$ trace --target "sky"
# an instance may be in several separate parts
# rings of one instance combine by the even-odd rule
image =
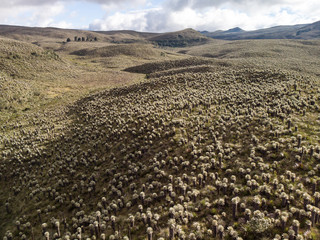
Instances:
[[[187,28],[192,28],[201,31],[207,30],[208,31],[225,30],[236,27],[239,27],[245,30],[252,30],[270,27],[278,25],[289,25],[311,23],[320,20],[320,0],[80,0],[76,1],[72,0],[1,0],[0,9],[0,24],[39,27],[55,27],[73,29],[98,30],[133,30],[145,32],[167,32],[181,30]]]

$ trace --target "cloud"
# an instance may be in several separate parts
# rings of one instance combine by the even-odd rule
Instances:
[[[199,10],[207,8],[211,8],[214,7],[219,8],[222,6],[234,6],[246,9],[248,10],[250,8],[254,6],[268,6],[278,4],[282,4],[280,3],[288,1],[286,0],[255,0],[253,1],[247,0],[197,0],[173,0],[169,1],[166,1],[165,6],[166,4],[166,8],[176,10],[174,11],[179,11],[188,8]]]
[[[227,29],[235,27],[240,27],[246,30],[251,30],[279,25],[287,25],[305,23],[310,23],[319,20],[320,12],[320,1],[316,0],[201,0],[112,0],[84,0],[80,1],[70,0],[2,0],[0,8],[0,23],[35,26],[48,26],[84,28],[84,24],[87,24],[86,28],[93,30],[115,30],[128,29],[140,31],[155,32],[165,32],[179,30],[191,27],[197,30],[203,30],[214,31],[220,29]],[[94,20],[95,12],[96,8],[100,9],[100,16]],[[89,14],[86,14],[87,8],[83,6],[89,6],[93,7]],[[82,10],[76,9],[80,4],[82,2]],[[66,14],[67,10],[71,13]],[[82,16],[81,20],[78,16]]]
[[[181,26],[175,23],[174,18],[172,12],[167,12],[160,8],[156,8],[154,9],[150,9],[134,11],[124,12],[126,13],[117,12],[102,19],[96,20],[88,26],[90,30],[126,30],[130,29],[143,32],[152,32],[173,31],[177,29],[181,28]]]
[[[76,1],[74,0],[26,0],[2,0],[1,3],[1,8],[8,8],[20,6],[41,6],[50,4],[61,3],[71,3]],[[110,5],[114,4],[119,5],[124,3],[129,4],[140,4],[145,2],[145,0],[82,0],[81,2],[95,3],[103,5]]]
[[[190,27],[199,30],[205,30],[214,31],[220,29],[227,29],[235,27],[240,27],[247,30],[251,30],[279,25],[286,25],[306,23],[317,21],[320,13],[320,2],[316,0],[305,1],[299,0],[212,0],[166,0],[158,9],[145,9],[141,11],[116,12],[96,21],[88,27],[89,29],[98,30],[132,29],[140,31],[162,32],[178,30]]]
[[[132,11],[134,12],[125,13],[117,12],[114,14],[103,19],[99,19],[95,20],[92,24],[89,25],[89,29],[94,30],[117,30],[130,29],[134,29],[139,31],[143,31],[146,27],[145,25],[146,23],[145,14],[147,14],[143,11]]]
[[[68,28],[73,26],[72,24],[65,21],[58,21],[55,19],[57,15],[63,13],[65,9],[63,4],[61,2],[57,2],[53,4],[42,5],[41,7],[37,6],[20,6],[18,5],[14,8],[0,8],[0,21],[5,24],[22,25],[28,26],[49,27],[47,26],[56,27],[64,27],[62,28],[68,27]]]
[[[37,8],[35,8],[32,15],[29,19],[29,25],[34,26],[45,27],[54,25],[54,17],[58,15],[63,12],[64,8],[64,5],[61,3],[57,3],[55,4],[50,6],[48,5],[41,7],[41,10]]]
[[[0,7],[0,24],[24,25],[28,26],[47,27],[55,26],[53,27],[71,28],[71,27],[88,29],[89,21],[84,28],[84,24],[85,19],[89,19],[92,21],[94,14],[90,11],[90,16],[85,14],[81,16],[81,20],[75,18],[79,12],[75,9],[70,10],[71,7],[80,8],[80,12],[85,12],[85,5],[92,9],[103,9],[107,13],[113,12],[120,9],[124,11],[129,8],[133,8],[135,6],[141,6],[145,4],[147,0],[81,0],[79,1],[73,0],[2,0]],[[66,13],[68,11],[71,13]]]

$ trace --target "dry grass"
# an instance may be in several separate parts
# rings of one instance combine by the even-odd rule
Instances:
[[[243,66],[248,65],[262,67],[271,67],[285,69],[289,71],[294,71],[300,74],[306,74],[320,75],[320,71],[318,65],[318,57],[320,54],[320,40],[310,40],[306,41],[296,40],[254,40],[232,41],[225,41],[217,40],[209,44],[201,46],[192,47],[184,50],[186,54],[224,60],[229,63],[232,63],[236,65]]]
[[[136,214],[141,200],[134,201],[130,184],[135,182],[137,195],[144,191],[148,199],[142,212],[150,211],[162,215],[154,230],[155,237],[165,236],[168,232],[169,208],[178,203],[180,180],[188,184],[188,192],[182,201],[191,216],[186,224],[177,218],[177,222],[186,233],[199,232],[206,235],[214,215],[224,227],[233,226],[240,235],[250,238],[244,230],[249,225],[242,222],[244,214],[239,212],[239,223],[232,218],[231,197],[235,196],[234,187],[238,188],[241,199],[252,212],[257,209],[268,212],[268,218],[274,218],[274,206],[284,212],[289,212],[279,201],[280,191],[289,192],[290,182],[287,178],[286,169],[298,174],[293,187],[312,195],[311,178],[317,181],[317,175],[310,172],[318,169],[319,152],[296,167],[294,156],[301,153],[296,140],[298,134],[302,134],[302,146],[308,151],[319,144],[319,65],[318,61],[320,41],[243,41],[233,42],[215,41],[203,46],[180,49],[175,53],[168,49],[154,49],[150,45],[77,42],[61,44],[55,40],[41,42],[49,48],[59,48],[58,54],[30,44],[1,38],[0,100],[5,101],[6,109],[0,109],[0,156],[4,157],[1,162],[0,185],[0,238],[8,230],[14,233],[15,238],[20,234],[14,222],[31,223],[36,239],[42,237],[41,223],[48,222],[51,236],[55,231],[53,217],[62,223],[66,219],[63,235],[68,231],[75,233],[82,222],[78,220],[82,210],[90,223],[96,221],[98,209],[108,226],[105,232],[108,236],[114,233],[111,227],[110,215],[116,214],[118,228],[123,228],[122,235],[126,234],[128,214]],[[253,196],[264,195],[259,188],[251,189],[246,185],[248,175],[262,186],[267,183],[261,178],[262,173],[271,173],[271,180],[279,179],[279,189],[274,190],[270,180],[271,194],[264,207],[253,204]],[[226,189],[217,193],[218,185],[215,180],[207,180],[204,186],[197,183],[192,185],[192,178],[214,173],[221,181],[227,179]],[[146,230],[141,217],[137,217],[132,239],[145,238]],[[115,213],[106,211],[101,205],[102,197],[106,197],[108,205],[126,203]],[[303,208],[303,200],[296,190],[290,206]],[[172,184],[177,196],[166,193],[163,199],[161,191]],[[278,225],[267,232],[268,237],[284,232]],[[90,224],[83,223],[83,237],[91,237]],[[224,198],[228,204],[221,207],[217,205],[219,198]],[[22,232],[31,238],[31,231],[24,225]],[[305,223],[306,217],[301,220],[301,234],[306,228]],[[234,186],[230,184],[231,175],[238,176]],[[71,200],[86,203],[76,208]],[[222,165],[218,167],[219,153],[223,153]],[[289,118],[293,124],[290,130],[285,127]],[[293,219],[291,215],[285,227],[290,228]],[[316,238],[318,234],[318,225],[311,232]],[[277,141],[280,149],[275,151],[272,144]],[[195,189],[201,194],[195,199],[192,195]],[[82,49],[81,56],[69,54]],[[5,208],[5,202],[10,202],[9,214]],[[94,191],[90,185],[94,179],[96,183]],[[182,178],[185,172],[188,176],[188,182]],[[41,209],[41,222],[36,210]],[[245,174],[240,173],[240,167],[246,170]],[[150,74],[151,79],[145,79],[146,74]],[[122,190],[111,193],[116,188]]]
[[[164,52],[159,49],[154,48],[152,45],[144,44],[113,44],[113,45],[97,48],[96,49],[88,48],[73,52],[72,53],[72,54],[80,56],[97,57],[101,57],[108,58],[118,56],[120,55],[129,56],[145,59],[154,59],[161,56],[161,54],[165,54]]]
[[[6,38],[0,38],[0,52],[1,92],[0,97],[2,113],[0,117],[1,122],[11,121],[15,119],[18,121],[20,114],[24,114],[53,106],[57,104],[68,104],[83,96],[98,90],[135,83],[144,80],[144,75],[136,74],[131,74],[121,71],[122,69],[152,61],[166,60],[183,58],[184,56],[167,50],[156,48],[151,45],[135,44],[113,44],[109,42],[98,41],[88,42],[78,42],[60,43],[56,37],[65,37],[64,30],[57,30],[52,29],[42,33],[37,31],[37,29],[27,29],[19,35],[21,39],[30,34],[37,39],[40,46],[46,46],[47,50],[34,44],[19,41]],[[108,36],[114,38],[124,39],[132,35],[136,38],[140,37],[132,33],[125,33],[119,32]],[[76,51],[81,52],[85,52],[84,56],[80,56],[69,54]],[[25,41],[31,41],[28,37]],[[37,36],[41,33],[43,37]],[[12,36],[8,32],[7,36]],[[55,49],[58,51],[51,51]]]
[[[203,35],[197,31],[189,28],[181,31],[173,32],[158,34],[152,37],[151,37],[147,39],[161,46],[166,47],[164,46],[171,47],[182,47],[198,45],[203,45],[207,43],[212,41],[213,40]]]

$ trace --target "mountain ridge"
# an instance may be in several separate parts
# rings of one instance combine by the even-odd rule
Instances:
[[[224,31],[219,30],[214,32],[202,31],[201,33],[208,37],[215,39],[228,40],[237,40],[260,39],[292,39],[307,40],[320,38],[320,21],[308,24],[287,25],[283,25],[275,26],[269,28],[261,29],[250,31],[234,31],[239,28],[235,28]]]
[[[179,31],[159,33],[143,32],[131,30],[96,31],[73,29],[64,29],[49,27],[44,28],[38,27],[31,27],[7,25],[0,25],[0,36],[41,45],[45,47],[48,42],[60,43],[64,43],[68,40],[73,42],[76,37],[82,41],[86,41],[96,39],[100,42],[121,43],[136,43],[149,42],[162,47],[182,47],[205,44],[213,39],[228,40],[268,39],[292,39],[307,40],[320,38],[320,21],[308,24],[286,25],[281,25],[268,28],[251,31],[246,31],[238,27],[232,28],[225,31],[219,30],[213,32],[205,31],[197,31],[191,28],[187,28]]]

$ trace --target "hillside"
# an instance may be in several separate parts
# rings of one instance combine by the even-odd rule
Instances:
[[[316,22],[311,24],[302,24],[290,26],[277,26],[269,28],[252,31],[233,31],[233,30],[210,32],[203,32],[204,35],[215,39],[232,40],[258,39],[302,39],[306,40],[313,39],[320,39],[320,22]]]
[[[152,33],[131,31],[127,30],[117,31],[91,31],[68,29],[49,28],[27,27],[18,26],[0,25],[0,36],[16,40],[32,43],[41,47],[61,52],[69,52],[67,53],[78,51],[85,48],[80,46],[87,46],[88,49],[103,47],[109,43],[110,45],[115,44],[145,44],[152,43],[161,47],[181,47],[205,44],[212,40],[192,29],[186,29],[178,32],[162,33]],[[66,42],[69,37],[70,42]]]
[[[310,24],[298,29],[298,31],[296,33],[296,38],[294,39],[309,39],[320,38],[320,21],[312,24]]]
[[[115,31],[101,32],[70,29],[49,28],[31,27],[16,26],[6,25],[0,25],[0,36],[1,36],[21,41],[33,43],[43,47],[56,50],[62,47],[69,37],[72,42],[77,41],[85,43],[91,42],[91,46],[92,45],[96,44],[95,37],[98,41],[98,44],[102,42],[103,43],[125,43],[146,42],[146,38],[152,36],[153,34],[134,32],[136,31]]]
[[[1,194],[2,227],[6,229],[6,236],[21,234],[27,236],[40,236],[43,232],[52,237],[100,237],[143,239],[149,236],[174,239],[183,236],[193,239],[195,235],[202,239],[211,239],[217,236],[233,237],[237,236],[247,239],[271,238],[287,232],[288,227],[291,235],[315,234],[316,228],[308,216],[318,205],[317,177],[319,153],[314,130],[318,126],[319,102],[316,90],[319,84],[284,72],[267,69],[248,69],[198,73],[185,73],[153,79],[146,83],[105,91],[80,100],[68,110],[74,120],[65,126],[64,132],[59,134],[53,129],[37,141],[31,131],[23,138],[2,138],[2,149],[3,154],[1,188],[8,181],[15,183]],[[48,134],[58,134],[51,142],[42,139]],[[20,201],[28,195],[28,202]],[[312,125],[304,124],[307,118]],[[17,143],[23,147],[16,150]]]
[[[208,58],[212,60],[223,62],[228,65],[234,65],[244,67],[249,65],[261,68],[266,67],[284,69],[288,71],[293,71],[300,75],[307,74],[319,77],[320,73],[318,62],[318,57],[320,53],[320,40],[240,40],[238,41],[216,41],[204,46],[196,46],[188,48],[184,48],[178,51],[189,55]]]
[[[5,240],[24,239],[81,239],[140,240],[165,239],[206,240],[213,239],[236,240],[297,239],[308,240],[320,238],[320,148],[319,143],[320,115],[320,68],[319,64],[320,40],[250,40],[230,41],[205,39],[194,42],[201,34],[189,29],[180,32],[163,34],[138,33],[130,31],[119,31],[104,33],[106,40],[59,42],[57,37],[33,35],[39,45],[2,37],[0,43],[0,238]],[[145,40],[132,43],[118,43],[108,40],[112,36],[120,36],[119,33]],[[165,40],[174,47],[159,48],[155,42]],[[27,33],[17,31],[17,39],[23,39]],[[228,32],[241,32],[241,29],[232,29]],[[184,45],[186,39],[190,39],[190,44]]]
[[[96,32],[104,34],[111,37],[110,38],[112,39],[113,43],[129,43],[144,42],[149,38],[153,37],[154,36],[158,34],[156,33],[140,32],[129,30],[120,30],[116,31],[98,31]]]
[[[41,93],[46,84],[54,79],[63,75],[64,77],[71,76],[74,71],[73,67],[69,64],[61,59],[53,50],[45,50],[42,48],[32,44],[4,38],[0,38],[0,114],[1,112],[0,122],[5,115],[3,111],[14,112],[18,110],[27,110],[34,106],[35,102],[40,101],[40,99],[44,98],[44,94]],[[50,87],[54,87],[52,83]]]
[[[90,31],[79,30],[54,28],[48,27],[49,28],[31,27],[16,26],[6,25],[0,25],[0,36],[1,36],[21,41],[28,42],[36,44],[40,46],[52,48],[52,46],[56,47],[65,42],[69,37],[73,42],[75,37],[80,38],[86,40],[87,38],[92,40],[96,37],[100,41],[104,42],[112,40],[105,35]]]
[[[54,107],[58,103],[63,105],[93,91],[140,81],[144,77],[137,74],[129,74],[119,70],[140,62],[142,63],[151,58],[155,60],[160,59],[168,59],[178,56],[178,54],[172,53],[155,49],[150,45],[131,46],[127,45],[115,45],[111,48],[107,47],[113,44],[106,42],[71,42],[60,47],[58,51],[44,48],[28,42],[24,42],[0,37],[0,123],[17,120],[21,117],[35,111],[41,111],[44,109]],[[78,51],[85,47],[90,56],[82,56],[70,55],[69,52],[74,51]],[[121,54],[131,54],[130,58],[125,61],[125,55]],[[54,47],[52,42],[56,40],[52,39],[48,46]],[[19,38],[24,37],[23,32]]]
[[[148,40],[155,43],[160,46],[171,47],[183,47],[193,45],[197,45],[204,44],[210,41],[211,40],[200,33],[192,29],[185,29],[185,30],[174,32],[159,34],[155,36],[148,38]]]
[[[110,57],[121,56],[121,55],[125,56],[129,56],[148,59],[153,58],[160,57],[162,52],[163,55],[165,53],[164,52],[160,50],[155,48],[151,45],[143,44],[132,44],[130,45],[119,44],[115,45],[112,45],[93,49],[91,48],[83,49],[73,52],[72,53],[72,54],[80,56],[99,57],[106,57],[104,58]]]
[[[210,60],[203,59],[199,58],[186,58],[184,59],[179,60],[163,61],[153,62],[135,66],[134,67],[126,68],[125,71],[137,73],[149,74],[153,73],[157,73],[173,69],[177,69],[190,67],[209,64],[213,62]]]
[[[53,74],[54,70],[59,69],[66,69],[69,67],[54,51],[50,50],[46,50],[33,44],[23,42],[19,41],[15,41],[7,38],[0,38],[0,71],[12,77],[18,77],[31,78],[35,76],[40,73],[46,73]]]
[[[212,38],[216,39],[227,40],[263,39],[302,39],[307,40],[312,39],[316,39],[320,37],[320,22],[317,22],[309,24],[302,24],[290,26],[277,26],[269,28],[252,31],[246,31],[238,27],[224,31],[219,30],[214,32],[203,31],[199,32],[191,28],[175,32],[161,33],[156,33],[140,32],[128,30],[110,31],[90,31],[70,29],[48,28],[28,27],[4,25],[0,25],[0,36],[33,43],[44,47],[58,49],[69,37],[72,42],[75,39],[86,42],[94,40],[96,38],[100,42],[104,42],[121,44],[140,43],[146,43],[150,42],[165,47],[182,47],[205,44],[210,42]]]

